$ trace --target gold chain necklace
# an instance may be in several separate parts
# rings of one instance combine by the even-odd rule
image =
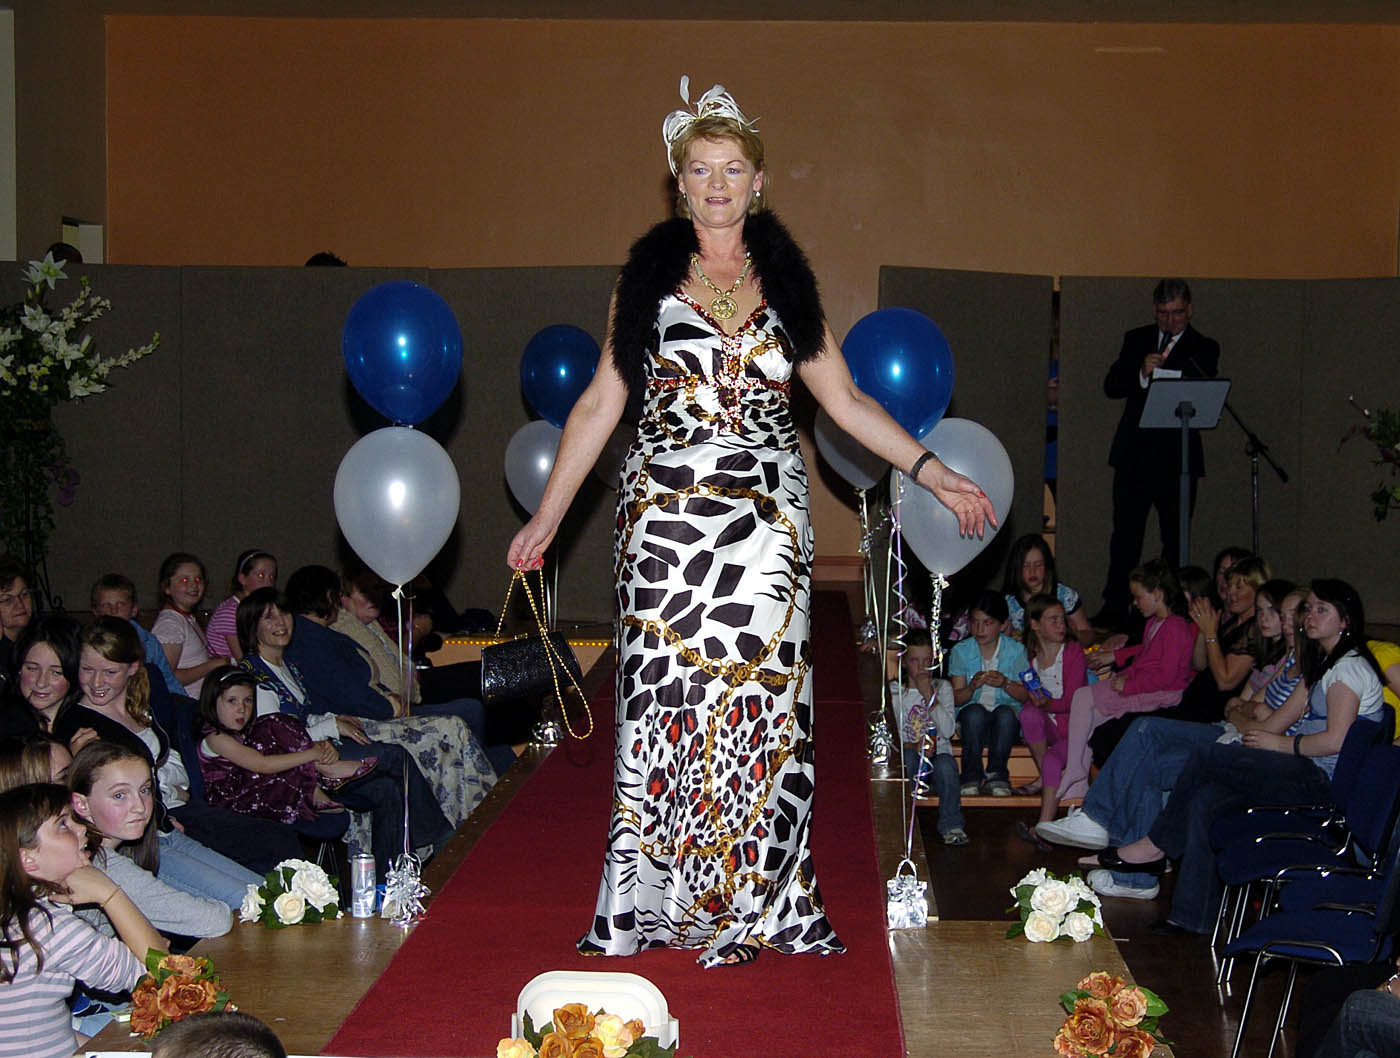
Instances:
[[[702,283],[717,296],[710,302],[710,313],[717,320],[726,321],[733,317],[737,311],[737,304],[732,296],[743,286],[752,259],[746,254],[744,264],[738,277],[732,286],[727,290],[720,290],[706,274],[700,264],[698,254],[691,253],[690,262]]]

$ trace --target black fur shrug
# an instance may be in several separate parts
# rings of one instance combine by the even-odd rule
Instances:
[[[682,285],[690,266],[689,255],[700,250],[692,221],[677,217],[656,225],[634,243],[617,283],[612,328],[613,359],[620,374],[635,396],[644,389],[646,358],[657,348],[655,326],[659,302]],[[805,255],[773,213],[761,211],[746,218],[743,239],[752,260],[752,270],[768,303],[780,318],[791,343],[794,363],[800,363],[820,355],[824,336],[824,318],[817,285]]]

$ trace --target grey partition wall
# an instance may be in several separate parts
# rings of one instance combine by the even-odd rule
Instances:
[[[90,582],[103,571],[122,571],[138,582],[146,609],[154,608],[156,564],[170,550],[192,549],[209,565],[211,605],[222,598],[235,554],[254,544],[278,554],[284,575],[299,564],[342,560],[330,491],[339,460],[359,436],[386,423],[348,386],[339,349],[345,314],[362,292],[387,279],[415,278],[442,292],[462,323],[465,351],[461,383],[442,409],[421,426],[446,446],[461,475],[463,499],[458,529],[434,567],[457,605],[496,607],[505,588],[505,544],[524,518],[504,483],[503,456],[508,439],[532,416],[520,393],[517,364],[526,341],[544,325],[573,322],[600,339],[615,271],[610,267],[454,270],[159,268],[101,266],[81,270],[115,308],[91,330],[108,356],[162,333],[158,353],[113,376],[110,392],[60,407],[54,415],[81,479],[73,505],[59,510],[49,563],[53,584],[71,608],[85,609]],[[1388,476],[1365,441],[1339,442],[1361,419],[1346,397],[1368,406],[1400,406],[1400,280],[1283,281],[1196,279],[1194,325],[1222,343],[1221,374],[1232,381],[1231,402],[1292,475],[1284,485],[1264,466],[1260,475],[1260,547],[1280,576],[1341,576],[1357,584],[1373,619],[1400,623],[1400,516],[1378,524],[1371,515],[1370,491]],[[999,584],[1005,549],[1016,535],[1040,529],[1046,363],[1053,328],[1050,278],[887,267],[881,271],[881,304],[915,307],[939,323],[952,345],[957,373],[951,414],[983,422],[1005,445],[1017,474],[1017,497],[1004,531],[963,580]],[[1102,394],[1102,380],[1127,328],[1150,322],[1152,278],[1064,278],[1060,298],[1060,432],[1057,555],[1062,576],[1098,608],[1110,525],[1108,444],[1121,407]],[[560,612],[581,619],[610,618],[613,492],[590,478],[561,533]],[[1225,543],[1250,543],[1250,481],[1242,431],[1227,418],[1205,438],[1207,468],[1193,525],[1191,559],[1203,564]],[[21,266],[0,264],[0,302],[11,304],[22,295]],[[49,295],[51,306],[67,303],[79,289],[71,280]],[[1156,528],[1151,525],[1145,555],[1156,552]]]
[[[332,482],[341,458],[360,436],[388,423],[364,403],[347,382],[339,345],[346,313],[362,292],[387,279],[414,279],[436,288],[456,312],[464,337],[464,367],[459,385],[441,410],[421,425],[451,453],[462,481],[462,511],[456,532],[434,567],[456,604],[498,608],[509,576],[503,560],[508,539],[527,517],[510,496],[503,474],[503,452],[512,433],[532,417],[519,389],[519,356],[531,334],[553,323],[573,323],[601,339],[614,268],[444,270],[155,268],[107,266],[82,269],[115,309],[92,330],[108,356],[161,331],[158,353],[113,376],[110,392],[60,407],[54,416],[82,479],[73,506],[60,510],[48,560],[53,585],[70,609],[85,609],[90,581],[109,569],[124,572],[138,582],[144,607],[154,608],[157,564],[171,550],[192,550],[209,566],[209,606],[224,598],[234,557],[245,547],[260,546],[278,555],[283,577],[299,564],[338,564],[343,558],[332,502]],[[615,493],[590,480],[561,531],[560,612],[580,619],[605,620],[611,617],[611,531]],[[19,268],[0,267],[0,297],[11,303],[22,293]],[[51,306],[70,300],[78,286],[70,281],[50,295]]]
[[[1059,545],[1065,577],[1080,587],[1097,609],[1105,573],[1111,522],[1111,470],[1107,463],[1108,446],[1124,404],[1104,396],[1102,379],[1121,348],[1124,330],[1152,323],[1152,278],[1065,278],[1061,285],[1061,389]],[[1260,550],[1281,574],[1298,570],[1296,546],[1299,479],[1297,438],[1302,332],[1301,284],[1269,281],[1192,279],[1193,327],[1221,343],[1219,376],[1231,380],[1229,402],[1291,475],[1285,486],[1262,461],[1259,480]],[[1189,560],[1208,568],[1215,552],[1225,545],[1251,546],[1250,463],[1244,452],[1246,435],[1227,414],[1216,428],[1203,433],[1206,474],[1199,484],[1196,512],[1192,521]],[[1149,519],[1144,558],[1160,553],[1160,538],[1155,517]]]
[[[1400,621],[1400,566],[1393,558],[1400,536],[1400,521],[1375,522],[1367,496],[1384,473],[1371,465],[1372,451],[1360,440],[1339,448],[1342,437],[1362,420],[1347,402],[1348,394],[1367,393],[1369,402],[1396,406],[1400,399],[1400,282],[1395,280],[1295,281],[1192,279],[1195,328],[1221,342],[1220,376],[1231,380],[1229,403],[1290,475],[1286,484],[1261,460],[1259,474],[1259,550],[1279,576],[1297,580],[1324,575],[1344,577],[1359,588],[1371,617],[1388,622]],[[1111,514],[1107,446],[1122,406],[1103,397],[1102,377],[1120,348],[1124,329],[1151,322],[1151,279],[1065,278],[1061,298],[1060,494],[1058,552],[1066,578],[1097,598],[1105,569]],[[1192,525],[1191,562],[1208,566],[1216,550],[1228,544],[1251,546],[1251,479],[1245,432],[1227,415],[1204,437],[1206,468]],[[1145,555],[1157,553],[1157,526],[1150,523]]]
[[[1049,277],[885,266],[880,273],[880,306],[914,308],[936,321],[953,351],[956,384],[947,416],[975,420],[994,432],[1008,452],[1015,475],[1015,494],[1010,518],[969,573],[999,584],[1007,550],[1017,536],[1042,530],[1046,396],[1052,329],[1052,282]]]
[[[1290,475],[1284,484],[1261,459],[1259,473],[1259,548],[1278,575],[1297,580],[1323,575],[1343,577],[1357,585],[1373,620],[1400,623],[1400,516],[1376,522],[1368,495],[1381,481],[1393,482],[1364,439],[1341,440],[1363,420],[1346,399],[1353,394],[1364,407],[1400,405],[1400,282],[1393,278],[1315,281],[1192,278],[1196,328],[1221,342],[1220,375],[1231,380],[1230,404]],[[1032,530],[1039,525],[1039,447],[1043,426],[1043,366],[1052,328],[1051,282],[1045,277],[886,267],[881,272],[881,304],[915,307],[940,323],[953,348],[958,375],[951,414],[979,420],[996,432],[1012,457],[1018,479],[1011,534]],[[1111,470],[1106,462],[1109,445],[1122,405],[1104,396],[1102,381],[1128,329],[1153,322],[1151,293],[1157,277],[1063,277],[1059,302],[1059,439],[1056,553],[1061,579],[1079,589],[1092,613],[1099,606],[1111,526]],[[1251,477],[1244,430],[1228,415],[1204,437],[1206,468],[1192,525],[1190,560],[1207,566],[1221,546],[1252,543]],[[998,584],[1001,573],[993,562],[980,562],[968,572],[981,583]],[[1155,555],[1160,545],[1155,519],[1149,524],[1144,557]]]

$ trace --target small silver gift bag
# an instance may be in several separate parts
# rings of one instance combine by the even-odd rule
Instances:
[[[902,929],[925,928],[928,916],[927,883],[918,879],[917,870],[912,860],[906,858],[901,861],[893,878],[887,881],[887,924],[890,929]]]

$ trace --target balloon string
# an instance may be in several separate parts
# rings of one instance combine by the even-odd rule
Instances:
[[[864,593],[864,615],[863,628],[872,621],[872,596],[874,592],[873,570],[871,560],[871,536],[869,520],[867,493],[865,489],[858,487],[860,536],[858,551],[862,557],[862,577]]]
[[[929,620],[930,637],[933,649],[931,671],[941,672],[946,655],[940,635],[942,617],[941,613],[943,592],[950,584],[941,573],[930,573],[931,589],[931,610]]]
[[[892,632],[897,669],[895,685],[900,697],[895,705],[897,736],[896,740],[899,756],[899,773],[907,781],[904,760],[904,730],[899,713],[903,709],[905,635],[907,624],[904,615],[905,602],[904,591],[905,564],[902,555],[902,535],[901,531],[903,476],[898,474],[892,499],[887,571],[893,571],[894,580],[892,596],[887,596],[887,624]],[[912,798],[906,815],[905,801],[901,800],[902,825],[907,835],[906,846],[912,841],[912,832],[915,816]],[[887,658],[890,646],[887,642],[881,658]],[[887,592],[891,575],[887,572]]]
[[[407,688],[408,657],[404,649],[405,640],[404,621],[404,597],[403,584],[398,584],[392,593],[395,600],[401,679],[401,686]],[[402,785],[403,829],[402,841],[405,855],[411,855],[412,851],[410,844],[409,793],[409,773],[412,766],[412,758],[405,754]]]

